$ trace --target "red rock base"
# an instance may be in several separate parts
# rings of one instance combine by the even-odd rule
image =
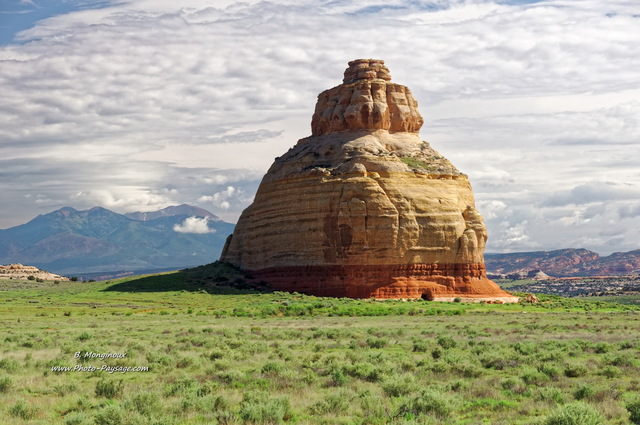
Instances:
[[[456,297],[471,301],[488,301],[517,302],[518,298],[504,291],[487,278],[484,264],[407,264],[405,265],[367,265],[303,266],[277,267],[251,271],[255,278],[267,282],[275,290],[304,293],[319,296],[386,299],[391,298],[423,298],[429,300],[451,301]]]

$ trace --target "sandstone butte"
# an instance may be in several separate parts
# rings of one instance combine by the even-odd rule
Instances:
[[[0,264],[0,279],[18,279],[22,280],[27,279],[32,276],[34,278],[39,278],[48,281],[70,281],[67,277],[60,276],[37,268],[33,266],[28,266],[20,264],[11,264],[6,266]]]
[[[324,296],[360,298],[421,298],[440,301],[451,301],[458,297],[465,301],[515,302],[519,299],[502,290],[487,278],[483,254],[488,233],[476,207],[469,179],[417,135],[424,121],[408,87],[391,82],[389,71],[382,60],[362,59],[350,62],[342,84],[320,93],[312,120],[312,135],[298,141],[296,145],[274,162],[262,180],[253,203],[243,211],[233,234],[227,240],[221,258],[267,282],[275,289]]]

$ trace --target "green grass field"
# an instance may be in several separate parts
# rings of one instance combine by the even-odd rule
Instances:
[[[293,294],[260,292],[234,271],[219,264],[185,271],[106,282],[43,284],[10,282],[0,293],[0,424],[133,424],[180,424],[617,424],[640,423],[640,310],[637,306],[543,296],[538,305],[508,305],[332,299]],[[84,353],[127,355],[123,358],[84,358]],[[126,368],[145,368],[149,370],[124,372]],[[72,371],[54,371],[63,366]]]

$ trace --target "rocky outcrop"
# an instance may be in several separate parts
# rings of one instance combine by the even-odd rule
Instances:
[[[525,301],[528,303],[539,303],[539,300],[537,296],[531,293],[530,293],[526,295]]]
[[[0,279],[18,279],[22,280],[33,279],[39,279],[47,281],[68,281],[69,279],[37,268],[33,266],[27,266],[20,264],[12,264],[5,266],[0,264]]]
[[[350,62],[342,84],[320,94],[312,122],[312,136],[301,140],[283,156],[277,158],[263,179],[253,203],[242,213],[232,237],[228,239],[221,258],[266,281],[276,289],[328,296],[399,298],[453,299],[517,301],[486,278],[483,256],[487,233],[481,216],[475,207],[469,179],[417,135],[423,121],[409,88],[393,83],[383,61],[367,59]]]
[[[552,278],[541,270],[532,270],[527,273],[527,277],[528,279],[539,280],[546,280]]]
[[[524,279],[539,280],[545,280],[553,278],[540,270],[522,270],[507,274],[503,274],[487,273],[488,278],[499,279],[524,280]]]

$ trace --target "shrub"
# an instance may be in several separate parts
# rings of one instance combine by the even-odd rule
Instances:
[[[215,396],[208,396],[204,398],[203,397],[202,406],[208,406],[205,408],[211,411],[218,412],[228,409],[229,405],[228,401],[221,395]]]
[[[517,342],[513,344],[512,345],[512,346],[517,353],[525,356],[533,354],[536,352],[536,345],[532,343],[524,342]]]
[[[155,363],[161,365],[168,365],[172,363],[173,361],[171,357],[167,355],[160,352],[149,352],[146,356],[146,360],[150,363]]]
[[[600,354],[606,353],[610,351],[611,347],[608,343],[604,342],[600,342],[596,344],[594,348],[594,352]]]
[[[284,370],[284,366],[282,364],[274,362],[267,362],[262,368],[262,373],[265,374],[278,374]]]
[[[153,392],[144,392],[134,395],[125,401],[124,406],[127,410],[134,411],[139,413],[144,416],[150,416],[161,408],[160,399],[157,393]]]
[[[502,370],[509,367],[517,366],[518,362],[504,357],[493,354],[487,354],[480,358],[481,365],[488,369]]]
[[[184,356],[186,357],[178,357],[175,364],[177,368],[182,369],[187,368],[193,365],[195,361],[192,357],[188,357]]]
[[[634,366],[634,361],[633,357],[626,353],[614,355],[609,355],[605,357],[605,363],[609,365],[616,366]]]
[[[614,366],[605,366],[607,367],[602,368],[600,372],[600,374],[608,378],[614,378],[622,376],[622,372],[618,367]]]
[[[588,370],[585,365],[577,364],[570,364],[572,365],[567,365],[564,371],[564,376],[572,378],[584,376],[587,372]]]
[[[383,424],[387,418],[387,410],[386,412],[383,399],[379,396],[375,395],[368,391],[365,391],[359,395],[360,403],[364,418],[363,424]]]
[[[520,377],[525,384],[530,385],[540,385],[549,380],[548,376],[537,370],[528,368],[521,373]]]
[[[538,370],[543,373],[550,378],[554,379],[558,377],[560,374],[560,372],[556,366],[544,364],[539,366],[538,365]]]
[[[441,420],[451,419],[452,414],[457,408],[457,401],[452,397],[433,389],[427,389],[422,391],[420,395],[404,403],[401,407],[401,412],[410,413],[416,416],[424,414],[429,414]]]
[[[165,396],[172,396],[178,394],[185,393],[191,390],[196,387],[197,383],[196,379],[186,377],[185,378],[179,379],[175,381],[166,387],[165,392]]]
[[[340,369],[334,369],[331,375],[331,380],[330,384],[334,386],[343,386],[347,384],[348,380],[347,376],[345,376],[344,372]]]
[[[634,401],[627,404],[626,408],[630,415],[630,420],[633,424],[640,425],[640,399]]]
[[[69,412],[65,417],[65,425],[89,425],[94,423],[87,414],[83,412]]]
[[[222,382],[228,385],[233,385],[234,383],[238,383],[243,381],[245,377],[245,374],[239,370],[233,369],[218,373],[218,379]]]
[[[437,342],[442,348],[446,349],[455,348],[457,344],[456,342],[452,337],[448,336],[439,336],[437,340]]]
[[[74,392],[78,390],[78,385],[74,382],[68,382],[56,386],[54,387],[54,391],[58,396],[62,397],[70,393]]]
[[[565,398],[563,392],[559,388],[553,387],[544,386],[538,389],[537,398],[542,401],[550,403],[551,402],[558,404],[565,404]]]
[[[465,360],[460,362],[454,363],[453,370],[463,377],[468,378],[476,378],[482,376],[485,370],[475,364]]]
[[[121,425],[125,423],[125,413],[120,406],[114,405],[107,405],[96,413],[94,419],[95,425]]]
[[[269,397],[268,393],[258,392],[251,392],[245,394],[241,403],[239,413],[240,418],[246,422],[256,424],[278,424],[291,418],[292,414],[289,399],[288,397]]]
[[[8,372],[14,372],[18,370],[19,366],[19,365],[18,361],[14,358],[9,357],[11,358],[7,358],[0,360],[0,369],[4,369]]]
[[[465,390],[469,388],[469,382],[465,380],[457,380],[452,382],[447,385],[451,391],[458,392]]]
[[[421,340],[416,340],[418,341],[414,341],[413,346],[413,351],[416,352],[427,352],[429,347],[427,343],[426,342]]]
[[[11,415],[24,420],[29,420],[35,417],[37,411],[37,407],[29,406],[24,399],[19,399],[11,408],[10,406],[9,412]]]
[[[412,375],[399,376],[395,375],[383,381],[381,386],[383,390],[388,396],[395,397],[406,395],[410,393],[415,390],[415,380]]]
[[[369,381],[374,382],[379,380],[381,376],[381,372],[377,367],[370,363],[357,363],[347,368],[346,372],[351,376],[365,380]]]
[[[596,392],[594,388],[588,384],[584,384],[574,391],[574,396],[577,400],[590,399],[594,396]]]
[[[623,341],[620,345],[620,349],[624,350],[625,349],[629,349],[634,347],[634,342],[630,341]]]
[[[114,380],[108,380],[103,378],[96,383],[95,391],[95,395],[98,397],[114,398],[122,395],[124,387],[124,382],[121,380],[116,381]]]
[[[328,413],[339,414],[349,409],[350,405],[350,399],[343,389],[339,393],[330,394],[324,398],[324,400],[318,402],[311,406],[311,412],[314,414],[326,414]]]
[[[387,345],[388,341],[386,339],[373,337],[366,340],[367,344],[370,348],[377,348],[375,349],[383,348]]]
[[[215,413],[215,417],[217,420],[217,424],[220,425],[234,425],[238,423],[237,421],[237,417],[235,413],[227,409],[226,409]]]
[[[82,341],[86,341],[92,338],[94,336],[88,332],[84,332],[79,335],[78,334],[77,340]]]
[[[6,376],[4,377],[0,377],[0,393],[4,393],[8,391],[12,384],[12,381],[10,377]]]
[[[512,377],[508,377],[501,381],[501,385],[504,390],[508,390],[512,392],[517,394],[521,394],[526,391],[526,387],[520,379]]]
[[[199,397],[203,397],[212,393],[218,386],[218,384],[209,381],[204,383],[197,388],[195,394]]]
[[[559,407],[545,419],[544,425],[596,425],[605,424],[605,418],[595,408],[583,402],[575,402]]]
[[[448,364],[442,361],[438,361],[431,363],[428,367],[428,369],[432,371],[433,373],[444,374],[448,373],[450,370],[450,368]]]
[[[209,355],[209,359],[212,360],[216,360],[221,358],[225,355],[224,354],[221,350],[213,350]]]

